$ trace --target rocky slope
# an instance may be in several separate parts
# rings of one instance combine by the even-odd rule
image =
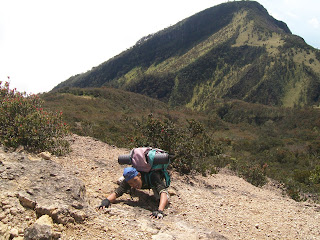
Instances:
[[[41,236],[45,239],[182,239],[317,239],[320,235],[320,206],[310,202],[298,203],[283,195],[277,185],[271,182],[266,186],[262,188],[255,187],[225,170],[218,174],[206,177],[196,175],[190,176],[183,176],[171,171],[172,181],[170,189],[171,198],[169,207],[164,211],[167,215],[161,220],[153,220],[149,218],[151,211],[157,207],[157,203],[152,197],[152,191],[137,191],[131,199],[129,195],[122,196],[116,204],[112,204],[111,208],[103,211],[96,209],[102,199],[107,195],[117,186],[116,181],[121,175],[123,166],[118,165],[117,160],[118,155],[127,153],[129,150],[114,147],[88,137],[73,135],[70,139],[73,151],[67,156],[46,160],[47,156],[33,156],[22,151],[10,153],[0,148],[0,239],[37,239]]]

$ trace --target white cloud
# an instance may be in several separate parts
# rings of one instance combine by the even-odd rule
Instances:
[[[311,19],[307,22],[313,27],[313,28],[318,29],[320,28],[320,24],[319,20],[315,17]]]

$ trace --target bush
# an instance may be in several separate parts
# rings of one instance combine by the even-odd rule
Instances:
[[[204,176],[207,172],[211,173],[215,172],[215,163],[219,161],[219,156],[222,152],[221,144],[212,140],[206,133],[205,129],[202,124],[194,120],[187,120],[187,127],[178,127],[168,119],[162,121],[154,118],[151,113],[147,120],[143,120],[137,124],[135,137],[132,141],[134,147],[145,146],[150,146],[163,149],[173,155],[172,162],[172,166],[182,173],[189,173],[194,170],[203,174]]]
[[[163,121],[154,118],[152,114],[149,114],[146,121],[144,118],[141,122],[136,123],[136,132],[135,137],[133,141],[134,146],[151,146],[163,149],[168,152],[172,153],[176,147],[176,145],[179,135],[175,126],[168,118]]]
[[[311,171],[311,173],[309,177],[309,180],[314,184],[320,184],[320,165],[317,165],[313,171]]]
[[[180,137],[175,150],[176,158],[174,163],[174,166],[182,172],[188,173],[192,170],[196,170],[204,175],[208,172],[210,173],[214,173],[217,166],[217,162],[220,160],[219,157],[223,151],[221,142],[214,141],[211,137],[207,135],[206,130],[202,124],[192,118],[191,120],[187,120],[187,124],[186,128],[180,130]]]
[[[244,179],[250,183],[255,186],[262,186],[266,184],[267,183],[267,179],[266,174],[268,166],[267,164],[263,164],[261,167],[259,164],[250,163],[246,161],[240,159],[240,160],[233,158],[231,164],[231,169],[236,172],[239,176],[244,178]]]
[[[63,139],[68,133],[68,127],[62,120],[62,112],[58,113],[48,112],[42,108],[42,102],[38,95],[27,95],[24,93],[17,92],[16,89],[10,90],[8,82],[4,83],[0,82],[0,143],[8,147],[16,148],[21,145],[25,147],[26,150],[37,153],[43,151],[48,151],[54,154],[59,155],[67,153],[69,150],[69,145],[67,141]]]

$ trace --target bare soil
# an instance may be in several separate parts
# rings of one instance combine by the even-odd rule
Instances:
[[[72,146],[72,152],[64,157],[52,157],[52,160],[60,164],[68,171],[76,176],[84,182],[86,189],[86,200],[92,213],[85,222],[71,224],[61,227],[61,239],[159,239],[280,239],[320,239],[320,206],[311,202],[297,202],[284,195],[279,185],[271,181],[262,188],[255,187],[226,169],[222,170],[217,174],[205,177],[198,175],[182,176],[171,170],[170,203],[165,211],[166,215],[162,220],[154,220],[149,217],[151,211],[156,209],[158,203],[153,197],[152,191],[139,191],[131,198],[129,194],[125,194],[114,204],[109,209],[101,210],[96,209],[100,202],[117,187],[116,181],[122,174],[123,167],[116,162],[119,155],[129,153],[129,149],[121,149],[96,140],[92,138],[73,135],[70,139]]]

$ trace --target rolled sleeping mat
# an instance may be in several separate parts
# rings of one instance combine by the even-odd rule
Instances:
[[[154,158],[153,165],[160,164],[168,164],[169,162],[169,154],[167,153],[156,153]],[[131,155],[129,154],[125,155],[122,155],[118,156],[118,163],[122,165],[127,164],[127,165],[131,165],[132,161],[131,159]]]
[[[129,154],[125,155],[122,155],[118,156],[118,163],[122,165],[126,164],[129,165],[131,164],[131,155]]]
[[[169,162],[169,154],[167,153],[156,153],[154,158],[153,165],[162,164],[168,164]]]

